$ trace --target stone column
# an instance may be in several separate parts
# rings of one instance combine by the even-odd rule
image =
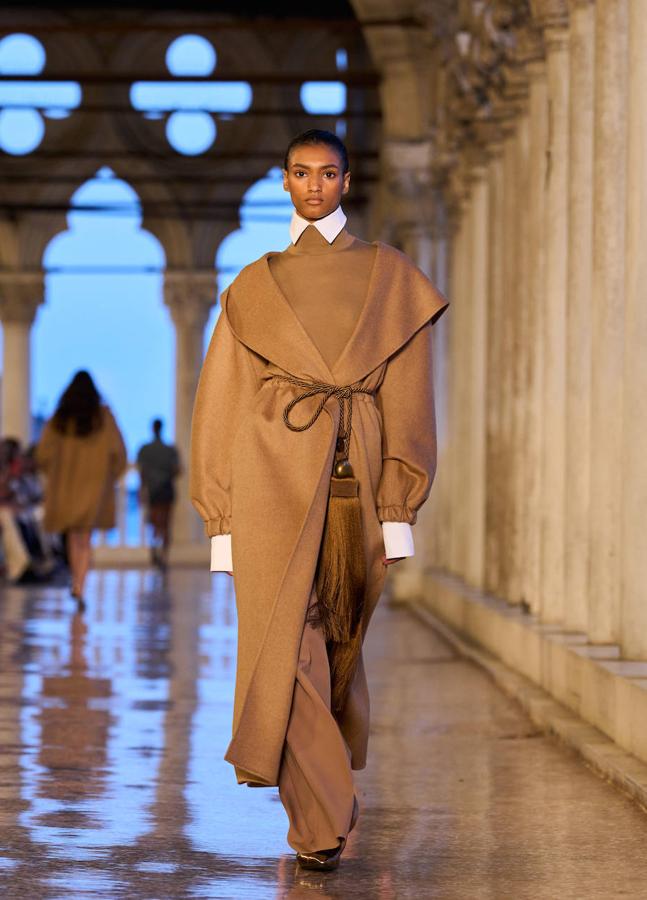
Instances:
[[[31,330],[38,306],[42,303],[44,295],[43,273],[4,273],[0,274],[0,318],[2,322],[3,344],[3,366],[1,400],[1,435],[18,438],[23,444],[28,444],[32,438],[31,395]]]
[[[502,538],[503,499],[501,489],[502,474],[501,467],[502,438],[500,374],[502,361],[501,354],[503,311],[504,208],[504,190],[503,141],[490,146],[489,182],[488,271],[487,350],[486,415],[486,460],[485,559],[484,586],[489,593],[496,594],[500,592],[500,555],[503,549]]]
[[[466,497],[465,482],[464,406],[463,371],[467,349],[465,345],[465,324],[467,297],[466,285],[469,261],[469,243],[467,206],[463,202],[457,214],[456,230],[453,236],[451,258],[450,291],[452,299],[452,315],[449,356],[449,430],[448,453],[450,485],[451,511],[448,526],[450,530],[449,567],[452,573],[463,577],[466,534],[464,526]]]
[[[528,242],[530,226],[527,208],[521,203],[517,203],[515,214],[515,243],[511,249],[516,254],[516,277],[508,314],[511,318],[513,338],[511,366],[511,410],[510,455],[511,469],[509,475],[511,488],[510,499],[510,544],[508,550],[510,562],[507,600],[518,605],[523,599],[523,582],[525,567],[524,537],[526,448],[526,407],[527,403],[525,369],[527,350],[527,319],[529,303],[529,287],[530,277],[529,264],[530,248]],[[516,168],[515,186],[517,197],[527,197],[529,184],[529,115],[525,112],[517,117],[515,138]]]
[[[567,379],[566,425],[567,429],[566,450],[565,608],[564,623],[569,630],[586,632],[588,626],[590,462],[591,448],[590,418],[591,386],[591,326],[593,186],[593,125],[595,14],[592,0],[571,0],[570,23],[570,132],[569,155],[569,229],[566,375]]]
[[[175,426],[175,442],[182,460],[182,472],[177,485],[177,501],[174,524],[174,542],[178,544],[191,544],[199,541],[203,534],[202,525],[190,502],[189,490],[190,434],[193,407],[203,356],[204,330],[211,308],[216,303],[216,271],[194,272],[168,270],[165,277],[164,294],[175,327],[176,341]]]
[[[448,452],[449,426],[448,420],[450,351],[452,307],[450,311],[445,313],[433,328],[433,369],[437,438],[437,468],[430,499],[432,509],[430,562],[434,567],[447,568],[449,557],[449,531],[445,525],[449,519],[451,507],[449,469],[451,464]],[[447,267],[448,259],[448,239],[446,231],[446,222],[436,222],[435,239],[433,281],[437,288],[449,296]]]
[[[568,158],[569,136],[569,57],[568,30],[551,20],[544,31],[549,109],[548,165],[545,204],[545,293],[542,307],[543,319],[543,433],[541,563],[542,598],[541,613],[544,622],[561,622],[564,615],[565,482],[566,346],[566,318],[568,259]]]
[[[500,445],[498,489],[500,493],[501,512],[498,531],[499,553],[498,594],[511,603],[514,599],[512,589],[512,558],[516,544],[514,507],[515,463],[515,450],[513,444],[515,323],[515,306],[518,301],[518,283],[519,261],[518,224],[519,198],[517,189],[518,167],[517,138],[513,132],[505,138],[503,156],[504,180],[503,215],[503,234],[502,297],[501,304],[499,372],[497,380],[500,392]]]
[[[529,93],[528,107],[529,117],[528,200],[528,304],[526,320],[525,387],[525,448],[523,520],[524,569],[521,587],[523,599],[533,613],[539,614],[541,607],[541,480],[542,458],[542,312],[545,290],[545,247],[544,243],[545,199],[548,135],[548,98],[545,63],[541,60],[535,60],[528,65]]]
[[[432,170],[433,150],[431,143],[425,140],[386,140],[383,149],[383,160],[386,172],[389,200],[389,217],[394,228],[397,241],[402,250],[431,278],[434,263]]]
[[[384,141],[383,156],[389,202],[389,216],[395,239],[400,248],[431,278],[433,272],[435,256],[435,245],[433,232],[432,147],[428,140],[401,140],[392,139]],[[420,511],[414,531],[416,552],[414,557],[397,564],[392,571],[391,584],[391,596],[394,600],[414,598],[422,593],[424,572],[429,563],[433,548],[434,512],[435,496],[429,500]]]
[[[466,448],[467,468],[464,473],[469,485],[467,496],[468,535],[465,579],[471,586],[483,589],[485,573],[486,445],[486,394],[487,372],[486,364],[488,288],[488,242],[489,188],[486,165],[478,163],[471,172],[471,199],[468,226],[470,230],[470,247],[468,293],[469,345],[466,349],[469,365],[467,372],[469,402],[466,409],[469,437]]]
[[[594,172],[592,334],[590,514],[589,610],[589,637],[594,642],[618,641],[620,628],[621,532],[623,442],[622,438],[625,258],[626,168],[628,0],[600,0],[596,3],[594,133]]]
[[[647,110],[644,93],[647,82],[647,18],[643,0],[629,0],[629,77],[627,183],[627,217],[626,318],[624,388],[624,455],[621,470],[624,483],[622,529],[622,611],[620,636],[623,655],[627,658],[647,659],[647,605],[645,601],[645,586],[647,582],[647,555],[645,551],[645,511],[647,507],[647,466],[645,460],[647,437],[647,256],[644,237],[647,233]]]

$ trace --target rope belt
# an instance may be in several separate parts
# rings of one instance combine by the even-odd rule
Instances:
[[[333,396],[338,400],[340,415],[336,452],[342,453],[344,458],[348,460],[352,423],[353,394],[359,394],[374,395],[372,390],[353,385],[341,386],[320,382],[313,382],[302,380],[292,376],[273,375],[273,377],[305,389],[302,393],[292,399],[286,406],[283,412],[283,419],[287,427],[294,432],[300,432],[309,429],[319,417],[327,401]],[[309,420],[301,425],[294,424],[290,418],[290,414],[296,405],[307,399],[321,394],[321,399],[316,409]]]
[[[317,602],[307,613],[306,621],[320,629],[325,638],[331,673],[331,706],[334,716],[340,716],[344,710],[357,667],[362,642],[367,570],[365,542],[359,484],[348,458],[352,425],[353,396],[357,394],[373,395],[374,391],[354,385],[341,386],[320,382],[310,382],[288,375],[272,376],[304,390],[288,402],[283,411],[284,424],[293,432],[303,432],[316,422],[328,400],[334,397],[338,401],[340,414],[334,467],[331,475],[326,511],[314,580]],[[320,397],[317,407],[307,422],[295,425],[289,417],[298,404],[311,397]]]

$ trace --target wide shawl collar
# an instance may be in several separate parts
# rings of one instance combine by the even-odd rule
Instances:
[[[423,325],[436,318],[449,302],[404,254],[386,244],[376,241],[377,251],[370,278],[367,297],[350,338],[331,370],[327,365],[271,274],[269,261],[272,254],[267,254],[244,269],[221,298],[223,310],[236,337],[252,351],[294,376],[342,385],[350,385],[362,379],[399,350]]]
[[[323,529],[339,415],[338,404],[332,397],[324,408],[327,412],[307,431],[295,433],[286,428],[280,412],[295,390],[284,385],[270,388],[271,378],[259,391],[238,429],[232,457],[232,540],[239,633],[234,728],[226,759],[236,767],[238,780],[256,784],[276,785],[292,699],[299,646]],[[378,244],[367,297],[351,337],[331,371],[324,361],[271,274],[268,254],[244,269],[222,297],[223,311],[237,340],[275,369],[304,380],[349,385],[370,377],[422,327],[438,315],[448,302],[404,255],[386,245]],[[383,578],[383,567],[375,563],[380,577],[372,577],[370,603],[377,602]],[[352,749],[354,767],[361,767],[365,749]],[[367,485],[370,480],[360,453],[358,476]],[[356,421],[361,431],[362,415],[358,412]],[[368,492],[362,502],[373,503]],[[268,510],[273,527],[268,528]]]

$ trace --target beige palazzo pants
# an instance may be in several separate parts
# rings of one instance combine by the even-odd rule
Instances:
[[[306,622],[301,641],[293,698],[279,776],[279,794],[289,819],[288,843],[298,853],[334,848],[348,835],[354,806],[354,787],[349,748],[330,709],[331,699],[330,673],[325,641],[320,629]],[[312,592],[309,607],[316,603],[316,595]]]

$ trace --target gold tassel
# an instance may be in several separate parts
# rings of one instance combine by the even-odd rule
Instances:
[[[327,641],[331,668],[332,706],[335,713],[341,713],[354,676],[361,646],[362,630],[361,626],[366,588],[366,565],[359,486],[349,462],[343,459],[336,464],[331,482],[327,512],[316,576],[317,603],[310,620],[321,626],[324,637]]]

